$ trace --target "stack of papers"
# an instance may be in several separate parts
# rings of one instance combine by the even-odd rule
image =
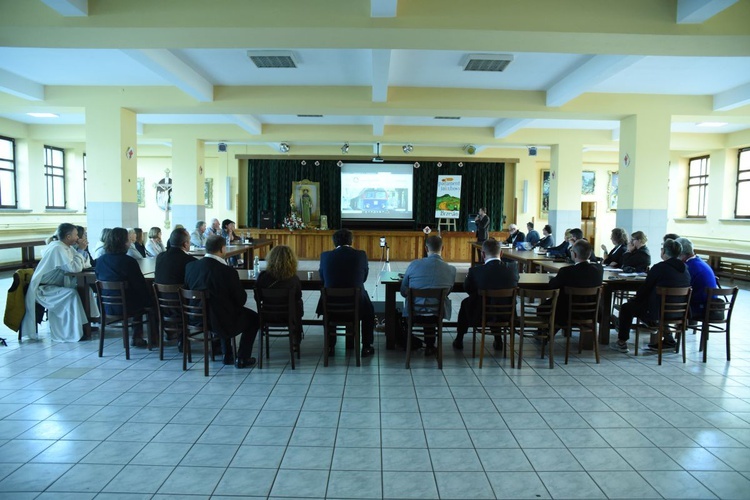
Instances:
[[[619,275],[622,277],[644,277],[648,274],[644,272],[638,273],[624,273],[624,272]]]

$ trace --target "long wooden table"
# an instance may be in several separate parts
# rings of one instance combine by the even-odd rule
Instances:
[[[19,267],[32,267],[36,265],[35,254],[35,247],[47,245],[44,237],[29,237],[23,238],[4,239],[0,240],[0,249],[21,248],[21,263],[8,263],[4,264],[0,267],[7,269],[11,269]]]
[[[385,285],[385,325],[386,349],[390,350],[395,349],[396,315],[396,297],[400,293],[401,279],[399,273],[391,272],[382,273],[381,280],[381,284]],[[543,289],[548,287],[550,277],[548,274],[536,273],[522,273],[519,277],[519,287],[531,289]],[[466,270],[458,270],[456,274],[456,279],[452,288],[451,292],[464,292],[464,282],[467,272]],[[447,322],[448,326],[452,326],[456,322]]]
[[[709,265],[717,276],[721,276],[728,277],[732,279],[750,279],[750,253],[736,251],[722,250],[694,249],[695,254],[701,256],[706,256]],[[722,258],[743,261],[742,263],[722,262]]]
[[[551,262],[555,259],[547,257],[545,253],[538,253],[533,250],[519,250],[508,247],[509,248],[502,248],[502,258],[510,259],[518,262],[520,272],[525,272],[529,273],[536,272],[538,265],[544,262]],[[481,253],[482,243],[478,242],[470,242],[471,256],[470,266],[482,265]]]
[[[637,291],[646,279],[642,277],[621,277],[619,272],[605,271],[603,278],[602,304],[600,320],[600,331],[608,332],[612,326],[611,315],[613,296],[616,291]],[[542,269],[552,273],[558,272],[560,268],[568,266],[572,264],[557,262],[546,262],[541,264]],[[599,338],[600,344],[609,345],[609,335],[604,335],[600,334]]]
[[[274,247],[274,241],[270,239],[254,239],[253,243],[236,243],[225,247],[226,252],[225,257],[228,258],[236,256],[243,256],[245,269],[247,270],[251,269],[256,250],[259,251],[267,246],[269,250]],[[201,257],[206,254],[204,249],[194,250],[189,252],[192,256]]]

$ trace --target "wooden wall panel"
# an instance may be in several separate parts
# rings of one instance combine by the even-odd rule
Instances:
[[[380,245],[380,238],[384,236],[390,249],[390,261],[410,261],[424,257],[424,241],[426,237],[421,231],[364,231],[354,230],[353,246],[366,252],[370,261],[380,261],[383,255]],[[300,260],[318,260],[322,252],[333,249],[332,235],[334,231],[330,230],[326,231],[306,230],[291,232],[287,230],[275,229],[251,229],[252,237],[273,239],[276,244],[291,246]],[[443,257],[447,262],[470,262],[470,242],[475,241],[475,233],[467,232],[451,232],[443,231],[442,236],[444,244]],[[491,236],[497,239],[507,239],[508,232],[492,232]],[[264,251],[260,257],[266,256]]]

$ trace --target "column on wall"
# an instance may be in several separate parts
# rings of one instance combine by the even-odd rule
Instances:
[[[517,201],[517,220],[513,221],[520,227],[522,231],[526,232],[526,228],[525,224],[534,218],[538,225],[540,217],[539,211],[541,206],[535,193],[541,192],[537,185],[539,181],[539,174],[536,163],[537,157],[529,157],[525,150],[519,154],[519,161],[515,165],[515,191],[514,195]],[[537,226],[536,229],[541,233],[541,228]]]
[[[552,145],[550,155],[550,179],[549,222],[552,227],[555,237],[555,242],[559,244],[563,241],[566,228],[579,228],[581,224],[581,198],[582,144],[573,141]]]
[[[710,151],[710,164],[707,206],[706,214],[708,220],[715,223],[722,219],[729,219],[734,218],[736,195],[736,184],[738,149],[720,149]],[[725,229],[717,227],[706,232],[713,237],[726,238]],[[717,234],[711,234],[714,230]]]
[[[620,123],[620,160],[617,217],[617,227],[625,228],[626,232],[643,231],[653,241],[659,241],[667,231],[670,146],[670,135],[671,118],[668,114],[644,113],[623,118]]]
[[[177,135],[172,140],[172,219],[172,228],[177,224],[182,224],[191,232],[197,220],[205,220],[204,191],[205,171],[204,142],[194,137]]]
[[[133,227],[138,225],[137,189],[136,185],[137,167],[137,132],[136,113],[120,107],[97,102],[86,106],[86,144],[88,187],[87,196],[87,227],[92,240],[97,239],[102,227]]]

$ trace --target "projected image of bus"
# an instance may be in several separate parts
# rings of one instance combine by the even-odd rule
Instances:
[[[344,164],[341,169],[341,211],[342,219],[411,219],[412,215],[413,167],[409,165],[367,164]]]

